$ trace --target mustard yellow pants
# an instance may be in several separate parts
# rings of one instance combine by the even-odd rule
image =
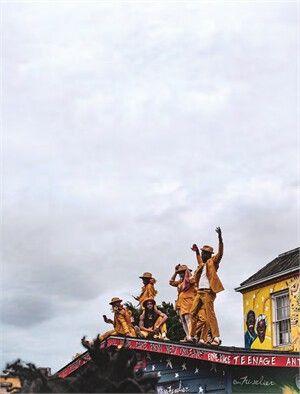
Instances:
[[[200,339],[207,341],[208,330],[210,329],[211,331],[212,338],[220,336],[218,324],[214,309],[214,301],[217,295],[213,292],[208,290],[198,290],[191,309],[192,320],[191,329],[191,336],[195,335],[197,331],[201,330],[201,335]]]
[[[100,341],[104,341],[106,339],[110,336],[125,335],[125,333],[124,332],[120,333],[113,329],[114,330],[110,330],[100,335],[99,338]],[[132,337],[136,337],[136,334],[134,329],[132,328],[128,334],[127,335],[127,336]]]

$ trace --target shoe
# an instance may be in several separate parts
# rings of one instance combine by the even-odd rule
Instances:
[[[187,342],[187,338],[186,337],[182,339],[178,342]]]
[[[206,344],[206,342],[202,339],[201,339],[197,342],[200,344]]]
[[[219,337],[215,337],[211,343],[210,344],[214,346],[218,346],[221,345],[222,341]]]
[[[167,337],[165,332],[164,331],[161,335],[161,339],[164,340],[169,340],[169,338]]]

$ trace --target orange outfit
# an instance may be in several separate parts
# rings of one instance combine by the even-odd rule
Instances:
[[[142,287],[142,291],[138,299],[140,305],[143,305],[143,302],[147,299],[155,299],[155,297],[157,294],[157,290],[155,290],[154,285],[156,281],[154,280],[156,279],[151,279],[150,282]]]
[[[196,255],[198,264],[198,267],[195,272],[194,275],[197,287],[198,289],[200,277],[204,266],[206,263],[207,275],[209,282],[210,288],[215,294],[224,290],[224,288],[217,274],[217,271],[219,267],[219,264],[222,258],[224,247],[222,241],[219,245],[219,249],[217,255],[213,256],[205,263],[203,261],[201,255]]]
[[[193,277],[190,280],[190,285],[188,289],[184,290],[183,287],[183,280],[170,280],[169,283],[172,286],[177,287],[178,293],[178,297],[175,305],[175,309],[178,310],[180,315],[189,314],[193,303],[193,301],[197,293],[195,285],[195,281]]]
[[[206,316],[206,320],[203,324],[203,328],[201,336],[201,339],[207,340],[208,329],[210,328],[211,330],[212,337],[219,337],[219,329],[217,319],[214,310],[214,301],[217,293],[224,290],[224,288],[217,274],[218,267],[223,255],[223,242],[219,242],[219,249],[217,254],[213,256],[205,263],[203,261],[200,254],[196,255],[198,263],[198,267],[195,272],[194,276],[197,288],[198,288],[201,275],[205,264],[206,264],[206,272],[210,287],[206,289],[197,289],[197,295],[194,300],[191,310],[192,318],[191,333],[192,337],[195,334],[197,322],[197,317],[202,306],[204,308]]]
[[[123,335],[127,335],[131,337],[136,337],[136,334],[131,322],[131,315],[129,311],[125,308],[123,306],[121,309],[115,312],[114,317],[114,321],[113,323],[114,329],[106,332],[99,337],[100,341],[102,341],[112,335],[116,335],[120,334]]]

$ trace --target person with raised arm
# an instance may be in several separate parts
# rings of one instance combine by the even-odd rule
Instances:
[[[213,248],[208,245],[204,245],[201,249],[201,255],[197,245],[193,243],[192,249],[196,254],[198,266],[194,274],[195,281],[197,288],[197,295],[194,300],[191,310],[192,321],[191,328],[191,336],[194,337],[197,327],[197,318],[200,308],[203,307],[206,315],[206,323],[201,332],[200,343],[207,343],[208,330],[211,330],[212,341],[209,344],[217,346],[221,344],[220,334],[217,320],[214,309],[214,303],[216,296],[216,294],[224,290],[224,288],[219,278],[217,273],[221,259],[222,259],[224,247],[221,228],[217,226],[216,231],[218,235],[219,245],[217,254],[213,256]]]
[[[185,332],[186,336],[182,341],[193,341],[190,334],[191,326],[191,319],[190,312],[193,302],[193,300],[197,294],[195,286],[195,281],[191,274],[190,268],[183,264],[179,264],[175,266],[175,271],[169,282],[170,286],[177,287],[178,297],[176,303],[175,308],[180,318],[183,328]],[[178,274],[179,279],[176,279]]]

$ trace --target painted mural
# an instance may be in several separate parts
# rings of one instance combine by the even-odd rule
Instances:
[[[157,390],[158,394],[170,394],[190,392],[203,394],[206,393],[223,393],[225,394],[231,392],[227,375],[228,366],[218,365],[212,363],[208,364],[198,360],[190,360],[179,357],[166,356],[151,354],[147,353],[147,366],[144,370],[144,373],[157,373],[159,378]]]
[[[290,282],[289,288],[290,304],[290,309],[291,331],[291,336],[292,340],[293,350],[300,351],[300,330],[299,323],[300,301],[300,282],[299,276],[294,278]]]
[[[289,291],[290,314],[291,332],[291,340],[290,344],[284,346],[280,346],[280,350],[285,350],[300,351],[300,331],[299,322],[300,300],[300,290],[299,275],[273,283],[257,289],[243,293],[244,311],[244,319],[245,347],[255,349],[267,349],[265,350],[277,349],[274,346],[272,321],[272,294],[288,289]]]
[[[294,394],[299,394],[300,386],[299,374],[296,369],[287,371],[285,370],[271,368],[262,370],[260,369],[244,369],[232,370],[232,393],[259,393]]]
[[[229,373],[229,366],[204,363],[198,360],[189,360],[176,357],[151,354],[147,353],[147,365],[144,369],[144,373],[157,373],[160,379],[158,383],[157,392],[160,394],[191,393],[210,394],[248,393],[257,394],[267,393],[278,394],[299,394],[300,386],[299,374],[297,368],[285,369],[270,367],[271,368],[247,367],[232,367]]]

